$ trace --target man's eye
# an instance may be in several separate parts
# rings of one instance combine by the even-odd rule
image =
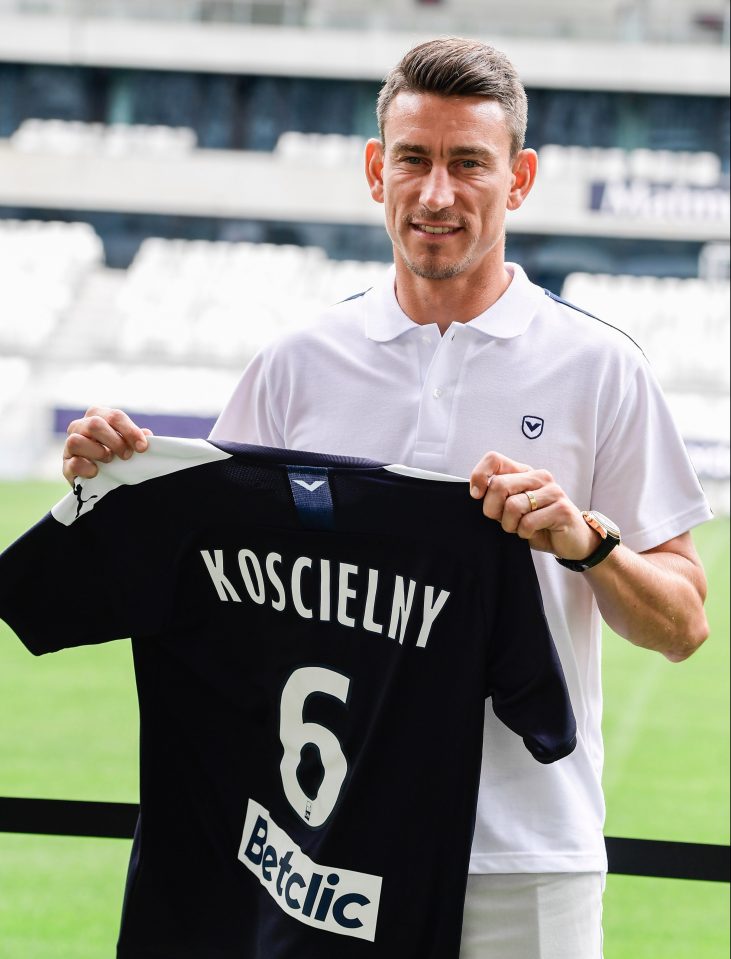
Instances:
[[[463,168],[471,169],[479,167],[477,161],[471,160],[466,160],[462,161]]]
[[[417,165],[422,162],[422,158],[417,156],[403,157],[404,162],[413,165]]]

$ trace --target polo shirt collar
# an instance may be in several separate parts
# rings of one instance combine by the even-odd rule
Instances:
[[[364,297],[365,311],[365,330],[367,338],[380,342],[388,342],[417,327],[415,323],[404,313],[397,300],[395,292],[395,266],[391,265],[380,282],[374,285],[373,289]]]
[[[506,263],[506,268],[512,275],[512,281],[500,298],[488,309],[463,325],[486,335],[503,339],[513,338],[525,332],[545,298],[543,290],[530,281],[524,271],[518,264]],[[380,342],[388,342],[418,327],[401,309],[395,294],[395,266],[391,267],[365,298],[365,330],[367,338]]]

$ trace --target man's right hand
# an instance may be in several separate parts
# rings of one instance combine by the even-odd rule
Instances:
[[[108,463],[116,456],[126,460],[135,452],[144,452],[147,448],[147,436],[153,435],[150,429],[138,427],[122,410],[100,407],[90,407],[82,418],[72,421],[67,428],[67,437],[63,452],[63,475],[71,485],[75,477],[92,478],[98,473],[98,463]]]

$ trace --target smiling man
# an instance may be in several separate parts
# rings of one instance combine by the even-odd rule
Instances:
[[[381,136],[366,145],[366,173],[373,198],[384,205],[395,265],[384,283],[326,311],[319,322],[278,342],[254,358],[213,430],[216,439],[365,457],[471,477],[471,495],[483,502],[483,514],[531,544],[550,627],[562,661],[579,729],[576,752],[549,768],[531,762],[488,710],[484,732],[483,763],[460,959],[600,959],[601,903],[604,873],[600,659],[600,616],[631,642],[680,662],[706,639],[705,577],[688,531],[711,515],[649,365],[638,347],[622,333],[530,282],[521,266],[504,262],[505,212],[521,207],[536,177],[536,154],[524,145],[528,101],[512,64],[497,50],[472,40],[440,39],[413,48],[386,79],[377,104]],[[145,433],[120,411],[94,408],[69,427],[64,468],[66,478],[94,476],[97,462],[146,448]],[[424,825],[424,842],[441,841],[444,822]],[[449,709],[449,690],[433,710]]]
[[[440,292],[467,298],[467,303],[486,295],[478,280],[488,272],[498,281],[497,296],[508,286],[511,277],[503,267],[505,209],[517,209],[534,182],[537,156],[531,150],[519,150],[513,156],[514,146],[502,106],[493,100],[474,96],[454,97],[446,114],[442,95],[402,91],[391,100],[382,94],[381,104],[383,120],[388,114],[388,141],[371,140],[366,148],[367,174],[374,200],[385,204],[387,229],[394,245],[395,258],[406,270],[403,286],[408,275],[427,281],[450,279],[456,281]]]

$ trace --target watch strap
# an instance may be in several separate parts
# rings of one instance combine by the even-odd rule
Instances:
[[[598,523],[596,518],[588,511],[584,511],[582,515],[588,525],[599,532],[599,525],[604,532],[602,538],[596,549],[587,557],[583,560],[573,560],[556,557],[558,563],[568,569],[577,572],[583,572],[594,567],[604,560],[619,543],[620,539],[619,535],[615,535],[602,525]]]

